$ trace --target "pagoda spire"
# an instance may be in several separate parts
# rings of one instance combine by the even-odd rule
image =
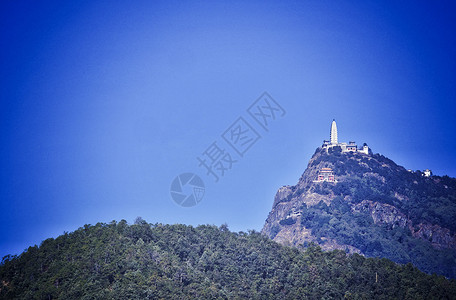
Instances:
[[[334,118],[331,124],[330,137],[330,143],[333,144],[338,144],[337,128],[336,123]]]

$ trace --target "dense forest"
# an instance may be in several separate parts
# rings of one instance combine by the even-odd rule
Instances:
[[[348,255],[343,251],[323,252],[316,244],[310,244],[304,249],[283,246],[254,231],[234,233],[225,225],[219,227],[207,225],[198,226],[149,224],[139,217],[132,226],[125,221],[87,225],[71,233],[66,233],[54,239],[47,239],[39,246],[30,247],[21,255],[4,257],[0,266],[0,299],[234,299],[238,298],[261,299],[374,299],[454,299],[456,295],[456,281],[441,276],[425,274],[410,264],[400,265],[386,259],[366,258],[358,254]]]

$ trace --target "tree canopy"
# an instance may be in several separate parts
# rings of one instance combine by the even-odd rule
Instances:
[[[311,244],[304,251],[281,245],[252,230],[248,232],[230,232],[226,224],[219,227],[208,225],[197,226],[150,224],[140,218],[131,226],[125,221],[87,225],[71,233],[66,233],[54,239],[47,239],[39,246],[30,247],[17,257],[5,256],[0,266],[0,299],[233,299],[238,298],[261,299],[297,299],[301,298],[318,299],[338,298],[357,299],[450,299],[456,296],[456,281],[441,276],[425,274],[410,264],[400,265],[386,259],[368,258],[355,254],[349,255],[342,251],[323,252],[317,245]]]

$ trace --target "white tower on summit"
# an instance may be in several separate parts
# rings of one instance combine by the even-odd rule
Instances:
[[[337,129],[336,123],[334,118],[331,124],[330,139],[330,143],[334,145],[335,143],[337,146],[338,142]]]

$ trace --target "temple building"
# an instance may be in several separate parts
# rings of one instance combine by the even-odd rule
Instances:
[[[322,147],[327,149],[338,146],[341,148],[342,152],[357,152],[365,154],[369,154],[369,149],[366,143],[361,147],[358,148],[358,147],[354,141],[350,141],[348,144],[344,142],[340,143],[338,141],[338,134],[337,127],[335,119],[332,120],[330,131],[330,140],[324,140],[323,143]]]
[[[321,169],[318,174],[317,180],[313,182],[321,182],[325,181],[330,182],[335,182],[335,179],[333,171],[331,168],[321,168]]]

